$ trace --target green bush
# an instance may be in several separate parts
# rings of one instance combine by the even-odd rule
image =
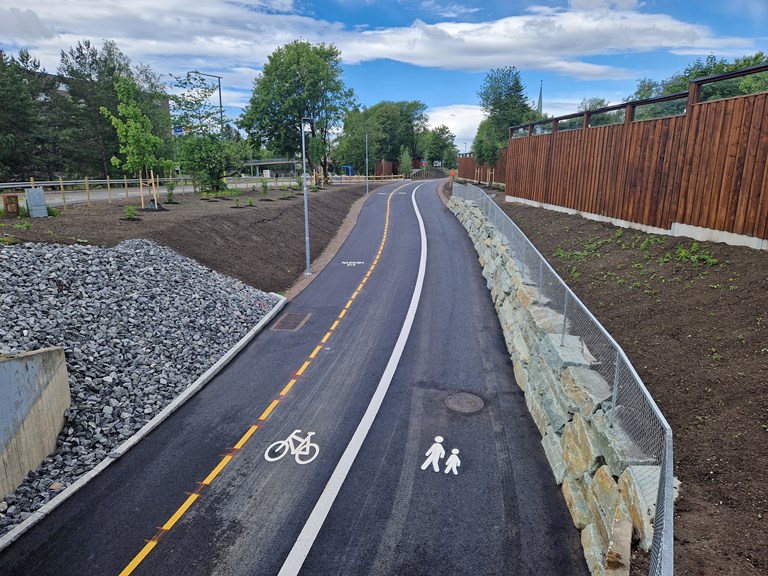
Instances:
[[[135,206],[131,205],[127,205],[124,209],[124,214],[127,219],[134,219],[136,218],[137,210]]]

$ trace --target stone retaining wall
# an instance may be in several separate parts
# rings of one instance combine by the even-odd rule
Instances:
[[[503,331],[506,344],[512,360],[517,383],[524,392],[529,411],[542,437],[542,445],[556,481],[560,485],[574,524],[581,532],[581,539],[587,563],[592,575],[629,574],[630,546],[633,535],[644,550],[650,550],[660,467],[655,465],[655,458],[643,455],[618,426],[610,424],[611,386],[593,367],[595,360],[579,337],[562,333],[564,317],[546,305],[548,301],[539,295],[535,286],[527,283],[512,257],[507,241],[472,202],[451,198],[448,205],[466,229],[475,246]]]
[[[56,439],[64,423],[64,412],[70,405],[70,393],[64,352],[63,348],[54,347],[12,356],[0,357],[0,496],[13,492],[31,470],[36,469],[40,464],[56,447]]]

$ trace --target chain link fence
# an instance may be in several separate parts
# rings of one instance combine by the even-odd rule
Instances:
[[[674,491],[672,440],[671,429],[624,352],[605,329],[565,283],[517,226],[484,191],[474,186],[453,183],[453,196],[473,202],[504,237],[526,283],[537,288],[541,303],[559,314],[562,318],[561,344],[578,345],[592,362],[594,368],[612,387],[610,418],[612,426],[622,431],[630,439],[629,445],[638,453],[631,455],[639,459],[648,459],[648,463],[660,467],[660,475],[649,468],[648,476],[638,479],[641,484],[656,486],[656,506],[649,576],[673,576],[673,513]]]

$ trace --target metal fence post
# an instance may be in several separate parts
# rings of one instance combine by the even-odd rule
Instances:
[[[565,298],[563,312],[563,323],[561,339],[561,346],[564,346],[564,340],[566,332],[567,316],[569,297],[569,293],[566,289],[565,294]]]
[[[614,427],[614,420],[617,408],[618,385],[619,381],[619,367],[620,353],[618,347],[616,350],[616,356],[614,370],[614,379],[612,395],[612,406],[610,422],[610,427]]]

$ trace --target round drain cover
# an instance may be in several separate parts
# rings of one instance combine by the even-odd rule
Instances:
[[[459,392],[448,395],[445,400],[445,404],[450,409],[465,414],[471,414],[480,411],[484,406],[484,401],[476,395],[464,392]]]

